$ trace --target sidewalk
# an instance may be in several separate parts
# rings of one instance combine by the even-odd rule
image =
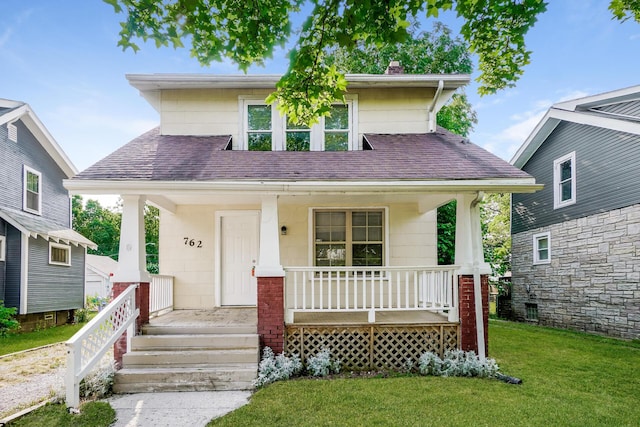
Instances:
[[[116,421],[113,427],[151,427],[172,426],[179,427],[183,426],[196,427],[205,426],[211,419],[221,416],[238,408],[248,403],[251,392],[247,391],[211,391],[207,392],[184,392],[144,393],[116,395],[107,400],[116,412]]]

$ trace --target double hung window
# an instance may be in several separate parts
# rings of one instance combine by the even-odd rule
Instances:
[[[41,173],[24,165],[23,180],[23,208],[25,211],[41,215],[42,177]]]
[[[384,212],[380,210],[337,210],[325,211],[319,210],[314,212],[314,253],[316,266],[382,266],[384,262]]]
[[[244,128],[241,149],[253,151],[344,151],[353,150],[357,145],[353,143],[357,132],[354,125],[354,111],[356,103],[354,99],[349,99],[346,104],[337,104],[332,107],[330,116],[322,117],[317,125],[310,127],[303,125],[296,125],[280,115],[275,105],[265,105],[262,100],[241,99]]]
[[[554,209],[560,208],[566,206],[576,203],[576,171],[575,152],[572,152],[554,161]]]
[[[6,253],[5,255],[6,249],[6,237],[2,235],[0,235],[0,261],[5,261],[6,257]]]
[[[540,233],[533,236],[533,264],[541,264],[550,263],[551,252],[550,245],[550,232]]]

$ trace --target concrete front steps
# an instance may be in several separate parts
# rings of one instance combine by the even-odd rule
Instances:
[[[131,350],[123,356],[123,368],[115,373],[114,393],[125,393],[179,391],[247,390],[253,388],[252,381],[256,378],[259,359],[259,341],[255,326],[195,326],[191,325],[177,326],[160,326],[146,325],[143,329],[143,335],[132,337]]]

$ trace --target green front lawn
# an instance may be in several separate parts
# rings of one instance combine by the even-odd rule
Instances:
[[[0,356],[11,353],[38,347],[68,340],[87,323],[79,323],[81,324],[63,325],[37,331],[21,333],[11,334],[3,338],[0,337]]]
[[[328,425],[353,426],[387,425],[416,426],[513,426],[517,425],[548,426],[636,426],[640,417],[640,342],[626,342],[577,333],[493,320],[490,324],[490,354],[498,361],[502,372],[523,379],[523,386],[511,385],[495,380],[459,378],[405,377],[371,379],[299,380],[277,383],[258,391],[247,405],[226,416],[211,422],[210,426],[285,425],[307,426]]]
[[[49,404],[9,424],[12,426],[19,427],[41,427],[45,426],[68,427],[106,427],[112,424],[115,420],[115,412],[107,402],[89,402],[80,406],[80,414],[69,414],[64,404]]]

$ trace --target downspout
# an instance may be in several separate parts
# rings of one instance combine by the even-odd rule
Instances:
[[[474,259],[473,264],[474,299],[477,337],[478,355],[480,359],[484,361],[486,352],[485,343],[485,337],[483,313],[483,305],[481,281],[479,265],[479,258],[482,253],[482,242],[477,242],[478,236],[481,236],[481,230],[476,230],[480,223],[473,220],[472,227],[476,228],[473,232],[473,237],[472,246]],[[471,203],[471,209],[479,209],[477,205],[484,199],[484,192],[479,191],[476,198]]]
[[[436,105],[442,93],[444,86],[443,80],[439,80],[437,89],[433,99],[428,109],[428,132],[433,133],[436,131],[437,123],[436,117],[437,113],[435,110]]]

